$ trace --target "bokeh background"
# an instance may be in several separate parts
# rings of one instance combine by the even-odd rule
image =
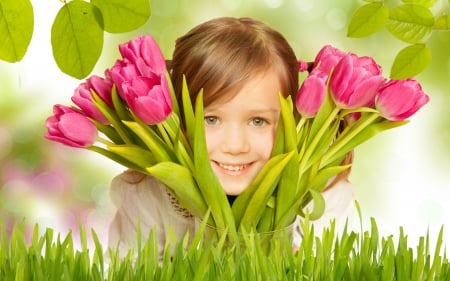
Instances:
[[[53,20],[62,4],[60,1],[32,1],[35,13],[35,31],[26,56],[21,62],[13,64],[0,61],[0,218],[8,228],[16,222],[25,222],[30,231],[37,222],[41,230],[50,227],[66,234],[71,228],[77,236],[78,222],[83,223],[88,229],[93,228],[102,240],[106,242],[108,224],[115,212],[108,195],[111,178],[125,168],[92,152],[70,148],[44,140],[45,119],[52,114],[52,105],[56,103],[69,104],[73,91],[80,81],[63,74],[57,67],[53,59],[50,44],[50,31]],[[444,226],[445,242],[450,241],[450,216],[450,112],[447,108],[450,104],[450,34],[446,32],[434,32],[428,43],[433,53],[431,65],[417,77],[432,101],[415,115],[406,126],[382,133],[356,149],[354,165],[350,179],[355,185],[355,196],[361,206],[362,220],[355,219],[354,227],[359,228],[361,222],[364,230],[369,229],[371,217],[375,218],[381,235],[398,235],[400,226],[404,228],[413,244],[428,231],[432,238],[437,236],[440,228]],[[166,57],[170,58],[175,39],[205,20],[219,16],[248,16],[260,19],[282,32],[294,48],[298,57],[303,60],[313,60],[316,53],[324,44],[332,44],[340,49],[374,57],[383,68],[385,76],[389,75],[390,66],[397,52],[406,45],[383,31],[362,39],[347,38],[346,33],[351,14],[364,2],[347,0],[338,1],[326,0],[151,0],[152,16],[142,28],[130,33],[117,35],[106,34],[103,53],[93,73],[99,75],[119,57],[117,45],[139,34],[150,33],[157,39]],[[432,12],[438,13],[449,12],[448,1],[439,0]]]

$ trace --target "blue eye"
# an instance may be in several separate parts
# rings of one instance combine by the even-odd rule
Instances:
[[[216,125],[219,121],[217,117],[213,116],[205,116],[204,118],[205,124],[210,125]]]

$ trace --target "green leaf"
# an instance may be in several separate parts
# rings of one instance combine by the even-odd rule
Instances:
[[[392,65],[390,72],[390,78],[395,79],[403,79],[415,76],[426,68],[429,64],[431,62],[432,54],[430,50],[426,45],[422,44],[414,44],[403,49],[398,53]]]
[[[159,180],[166,185],[167,185],[177,198],[182,206],[186,208],[194,215],[199,218],[203,218],[207,214],[208,208],[190,171],[186,167],[170,162],[161,162],[151,167],[147,168],[147,172]]]
[[[294,152],[290,152],[290,153],[278,155],[271,158],[263,167],[249,187],[248,187],[238,196],[232,207],[236,222],[247,229],[251,229],[257,225],[267,203],[273,194],[283,170],[294,154]]]
[[[123,156],[119,155],[116,153],[97,146],[91,146],[86,149],[93,151],[102,155],[128,168],[139,171],[144,171],[140,165],[136,165],[134,161],[130,161],[126,158]]]
[[[389,15],[389,10],[383,3],[379,2],[375,2],[362,6],[357,9],[352,17],[349,25],[348,30],[347,36],[357,38],[364,37],[376,32],[385,26],[387,22]]]
[[[184,120],[186,132],[191,143],[194,141],[195,129],[195,117],[191,99],[186,80],[186,78],[183,74],[182,91],[182,101]],[[203,90],[200,90],[200,93],[197,95],[202,95]]]
[[[111,33],[122,33],[131,31],[143,25],[148,19],[151,13],[150,4],[150,0],[129,0],[125,1],[121,0],[91,0],[91,3],[100,9],[103,17],[104,30]]]
[[[283,125],[284,133],[285,153],[286,152],[292,151],[294,155],[288,163],[282,173],[277,189],[275,219],[277,226],[280,219],[295,200],[298,191],[296,187],[299,175],[298,161],[296,124],[292,113],[293,109],[292,100],[290,96],[286,99],[280,96],[281,116],[279,123]]]
[[[313,206],[313,210],[308,214],[310,220],[315,220],[320,218],[323,214],[325,210],[325,200],[321,192],[315,190],[309,189],[309,191],[312,197]]]
[[[219,235],[228,228],[231,235],[235,236],[236,232],[235,223],[232,212],[224,191],[220,183],[211,166],[207,150],[204,123],[203,100],[203,95],[201,91],[196,99],[195,110],[195,127],[193,147],[195,172],[194,176],[200,188],[200,190],[207,204],[211,209],[211,214]]]
[[[401,40],[410,43],[418,43],[427,39],[431,33],[434,22],[434,16],[428,8],[419,5],[411,4],[405,4],[394,8],[390,11],[389,20],[386,26],[388,30],[392,35]]]
[[[24,56],[31,40],[34,28],[34,17],[33,8],[30,0],[2,0],[0,3],[0,59],[9,62],[16,62],[21,60]]]
[[[450,16],[448,15],[444,15],[437,18],[436,19],[434,24],[433,29],[442,30],[449,30],[450,28]]]
[[[439,0],[402,0],[403,3],[408,4],[415,4],[430,8],[431,7],[435,5],[438,1]]]
[[[250,185],[237,197],[232,206],[232,210],[237,224],[239,224],[241,219],[249,205],[249,203],[254,194],[262,184],[267,185],[274,185],[277,183],[276,179],[281,173],[285,166],[281,165],[282,162],[289,163],[283,159],[287,157],[287,154],[280,154],[272,157],[267,161]]]
[[[153,165],[157,162],[154,156],[150,151],[134,145],[108,145],[108,150],[124,158],[138,166],[144,169]]]
[[[310,183],[309,185],[308,185],[310,189],[317,190],[320,192],[323,190],[319,189],[324,186],[328,182],[330,178],[350,168],[351,164],[348,165],[336,166],[334,166],[325,168],[320,170]]]
[[[51,41],[54,59],[61,71],[73,77],[80,79],[86,77],[93,69],[101,53],[103,46],[103,30],[99,23],[101,16],[99,11],[93,4],[78,0],[74,0],[64,5],[59,11],[53,23],[51,31]]]
[[[140,138],[145,145],[149,148],[151,152],[154,156],[154,158],[157,162],[166,161],[176,161],[176,157],[174,153],[168,146],[159,136],[153,129],[152,127],[148,126],[137,120],[136,122],[128,121],[123,121],[124,124]]]

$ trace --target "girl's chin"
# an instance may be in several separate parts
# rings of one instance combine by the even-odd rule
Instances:
[[[241,183],[237,184],[225,183],[221,182],[222,187],[225,192],[227,195],[236,196],[242,193],[248,186],[247,184],[245,185],[244,185]]]

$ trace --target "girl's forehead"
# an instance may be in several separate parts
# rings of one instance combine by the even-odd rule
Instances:
[[[234,89],[223,95],[220,95],[206,107],[211,108],[218,108],[225,105],[233,105],[240,108],[244,107],[253,108],[256,110],[261,110],[273,108],[276,110],[279,108],[279,94],[281,90],[281,84],[276,74],[272,72],[268,72],[248,79],[241,87]]]

